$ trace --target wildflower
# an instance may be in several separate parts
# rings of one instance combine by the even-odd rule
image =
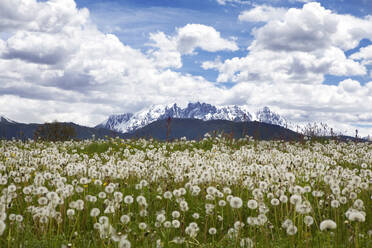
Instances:
[[[130,222],[130,217],[127,215],[122,215],[120,219],[120,221],[124,224],[126,224]]]
[[[230,206],[233,208],[238,209],[236,208],[241,208],[243,204],[243,202],[241,198],[237,197],[233,197],[230,201]]]
[[[287,227],[286,231],[288,235],[293,235],[297,233],[297,227],[293,225],[291,225]]]
[[[282,228],[286,228],[285,229],[292,225],[293,225],[293,224],[292,220],[288,219],[286,219],[282,224]]]
[[[75,215],[75,210],[73,209],[68,209],[67,212],[66,211],[68,217],[71,218]]]
[[[141,222],[142,223],[139,223],[138,227],[140,228],[138,229],[145,230],[147,228],[147,224],[143,222]]]
[[[134,200],[132,196],[130,195],[128,195],[124,197],[124,203],[128,204],[128,205],[133,203]]]
[[[176,220],[172,220],[172,226],[175,228],[179,228],[180,226],[180,221]]]
[[[180,212],[178,211],[173,211],[172,213],[172,217],[176,219],[180,217]]]
[[[248,238],[242,238],[240,242],[240,247],[245,247],[250,248],[254,247],[254,243],[252,239]]]
[[[164,198],[167,199],[171,199],[172,197],[172,193],[170,191],[166,191],[163,195]]]
[[[252,209],[252,210],[257,208],[258,206],[258,205],[257,201],[252,199],[253,200],[249,200],[247,204],[248,208]]]
[[[271,203],[274,207],[275,206],[279,205],[280,201],[278,199],[274,198],[272,200],[271,198]]]
[[[169,221],[165,221],[163,224],[165,228],[170,228],[172,225],[173,224]]]
[[[217,229],[213,227],[211,229],[210,227],[208,231],[210,235],[215,235],[217,233]]]
[[[332,200],[331,203],[331,207],[334,208],[338,208],[340,206],[340,202],[337,200]]]
[[[304,220],[305,225],[310,226],[312,225],[314,221],[312,216],[306,216],[305,215]]]
[[[2,220],[0,220],[0,237],[2,235],[6,227],[6,225],[4,221]]]
[[[347,216],[347,217],[350,221],[365,222],[365,212],[354,210],[355,211],[350,211],[350,212]]]
[[[289,198],[285,195],[281,195],[279,198],[279,200],[283,203],[287,203],[288,199]]]
[[[21,215],[16,215],[16,220],[19,224],[20,223],[23,221],[23,216]]]
[[[337,224],[332,220],[327,219],[329,220],[325,220],[320,223],[320,230],[322,231],[326,230],[335,229],[337,228]]]
[[[131,248],[131,244],[130,241],[127,240],[126,237],[122,237],[119,242],[119,243],[118,247],[121,248]]]
[[[91,218],[92,217],[96,217],[100,214],[100,210],[97,208],[93,208],[90,213]]]
[[[165,215],[164,214],[161,214],[157,215],[156,219],[159,223],[163,223],[166,219]]]

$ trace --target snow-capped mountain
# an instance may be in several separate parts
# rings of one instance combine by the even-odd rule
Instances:
[[[258,110],[256,113],[256,117],[255,115],[257,121],[266,123],[271,124],[277,125],[288,128],[289,123],[288,122],[287,120],[278,114],[274,112],[272,112],[269,108],[265,106],[262,110]]]
[[[170,118],[183,118],[200,119],[205,121],[210,120],[227,120],[239,122],[246,121],[251,121],[255,120],[272,124],[284,126],[286,122],[284,118],[275,113],[271,112],[267,106],[252,116],[246,106],[226,105],[228,106],[216,106],[205,103],[195,102],[197,103],[190,103],[184,108],[180,107],[175,104],[166,106],[162,105],[154,105],[147,109],[142,110],[136,113],[129,113],[118,115],[112,115],[105,121],[97,126],[124,133],[132,132],[153,122],[158,120]]]

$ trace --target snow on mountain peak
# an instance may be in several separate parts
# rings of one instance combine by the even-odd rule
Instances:
[[[4,122],[3,123],[5,122],[6,123],[16,123],[16,122],[4,116],[0,115],[0,123]]]
[[[196,103],[190,103],[184,108],[180,107],[176,104],[170,105],[153,105],[148,108],[135,113],[128,113],[120,115],[112,115],[105,121],[96,127],[102,127],[125,133],[132,132],[153,122],[158,120],[165,119],[169,117],[173,118],[200,119],[205,121],[210,120],[227,120],[239,122],[246,121],[251,121],[254,119],[272,124],[282,125],[285,122],[283,118],[276,114],[270,111],[268,107],[263,108],[263,110],[257,112],[255,118],[250,114],[246,106],[227,105],[225,106],[216,106],[206,103],[194,102]]]

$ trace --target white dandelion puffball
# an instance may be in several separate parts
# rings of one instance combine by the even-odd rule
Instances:
[[[242,207],[243,203],[242,199],[238,197],[233,197],[230,201],[230,206],[233,208],[237,209]]]
[[[320,229],[321,231],[335,229],[337,228],[337,224],[332,220],[328,220],[330,219],[326,220],[325,220],[320,223]]]
[[[258,205],[257,201],[252,199],[253,200],[249,200],[247,204],[248,208],[252,209],[256,209],[258,206]]]

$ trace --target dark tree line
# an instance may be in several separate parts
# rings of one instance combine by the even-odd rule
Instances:
[[[76,137],[76,131],[74,127],[71,124],[61,123],[55,121],[55,122],[50,123],[46,123],[42,125],[39,126],[34,133],[34,140],[53,141],[65,141],[73,139]]]

